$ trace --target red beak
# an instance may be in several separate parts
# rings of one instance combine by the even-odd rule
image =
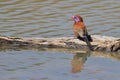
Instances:
[[[72,18],[73,20],[75,16],[72,16]]]

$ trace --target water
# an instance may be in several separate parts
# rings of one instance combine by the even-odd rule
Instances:
[[[120,10],[120,1],[118,0],[66,0],[68,1],[60,0],[7,0],[0,0],[0,35],[8,36],[23,37],[60,37],[73,36],[73,33],[72,28],[73,22],[71,18],[71,16],[78,14],[82,16],[87,27],[89,33],[92,34],[104,35],[109,36],[120,37],[120,17],[119,19],[120,15],[119,16]],[[108,54],[104,54],[98,55],[101,53],[93,54],[84,54],[80,52],[80,54],[72,53],[61,51],[53,52],[55,51],[31,50],[17,50],[19,51],[13,50],[0,50],[0,80],[57,80],[81,80],[79,79],[86,80],[119,80],[120,72],[120,58],[118,53],[115,57],[113,54],[106,55]]]
[[[79,79],[86,80],[119,80],[120,72],[120,68],[119,70],[120,64],[120,55],[116,54],[118,55],[116,57],[112,55],[112,56],[105,54],[98,55],[92,54],[92,55],[88,53],[84,52],[76,52],[78,53],[70,52],[58,52],[54,51],[52,52],[48,51],[30,50],[24,50],[20,51],[1,51],[0,54],[0,79],[3,80],[57,80],[81,80]]]
[[[16,0],[0,0],[0,34],[3,35],[10,36],[29,37],[56,37],[69,36],[73,36],[72,26],[73,22],[71,18],[71,16],[78,14],[82,16],[90,34],[95,34],[111,36],[120,37],[120,21],[120,14],[119,16],[120,10],[120,1],[118,0],[85,0],[87,1],[79,0],[66,0],[68,1],[58,0]]]

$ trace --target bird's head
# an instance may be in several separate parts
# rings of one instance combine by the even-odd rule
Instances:
[[[83,22],[83,20],[81,16],[77,15],[73,16],[72,15],[72,19],[76,22]]]

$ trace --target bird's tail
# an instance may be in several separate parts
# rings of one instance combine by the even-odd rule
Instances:
[[[86,36],[88,40],[88,41],[92,42],[94,40],[90,37],[92,36],[87,34]]]
[[[92,52],[93,50],[92,46],[90,42],[90,41],[87,36],[84,36],[84,40],[86,43],[88,47]]]

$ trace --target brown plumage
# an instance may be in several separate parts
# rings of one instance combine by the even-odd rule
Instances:
[[[72,17],[74,21],[73,28],[74,34],[78,39],[86,42],[90,50],[92,50],[92,47],[90,43],[91,42],[93,41],[90,35],[89,36],[85,25],[83,21],[83,18],[81,16],[77,15],[73,16]]]

